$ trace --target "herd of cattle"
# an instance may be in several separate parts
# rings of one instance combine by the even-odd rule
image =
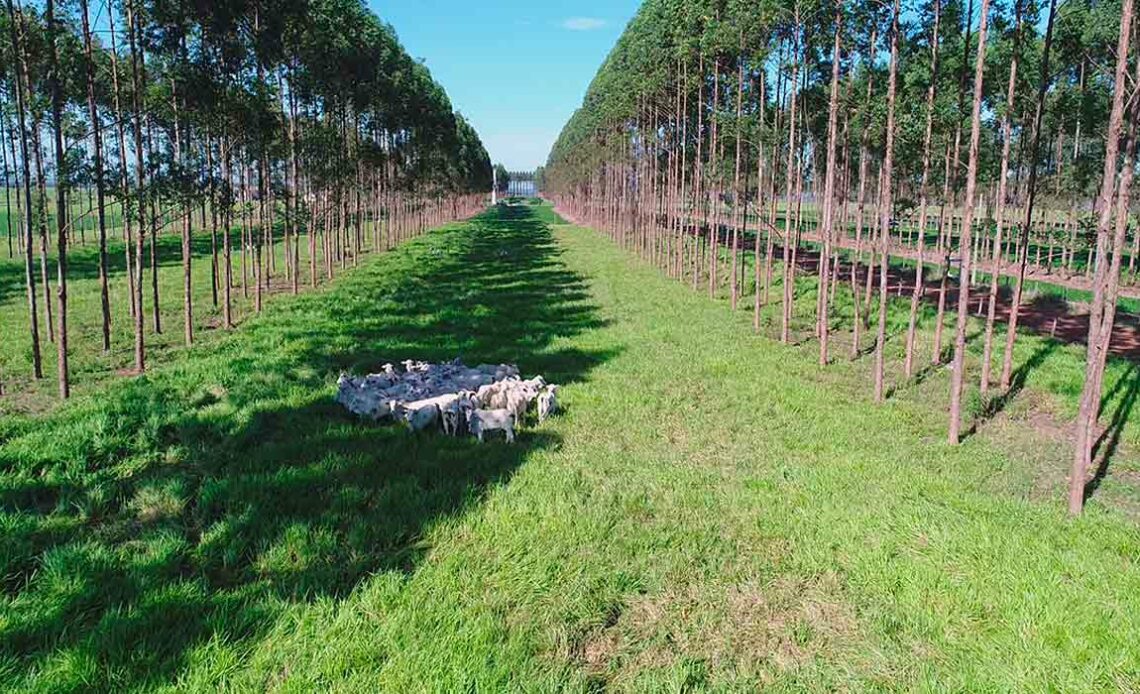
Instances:
[[[468,368],[458,360],[449,363],[439,364],[408,360],[401,363],[402,369],[385,363],[381,373],[355,378],[342,373],[339,378],[337,401],[353,414],[374,420],[392,419],[403,422],[411,432],[438,429],[451,436],[473,435],[482,443],[492,432],[502,432],[509,443],[514,442],[516,429],[523,424],[533,405],[540,423],[558,410],[557,394],[559,386],[546,383],[542,376],[522,380],[516,365],[483,365]]]

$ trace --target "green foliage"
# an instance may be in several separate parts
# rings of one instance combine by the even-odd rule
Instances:
[[[788,104],[777,101],[777,94],[787,95],[792,65],[799,64],[798,117],[806,120],[810,159],[804,162],[806,187],[823,172],[831,66],[831,43],[837,12],[842,20],[841,113],[849,134],[851,171],[857,171],[861,154],[855,143],[865,128],[869,136],[869,156],[880,161],[885,140],[887,64],[891,13],[889,3],[833,3],[814,0],[768,0],[764,2],[647,0],[599,69],[580,108],[566,124],[548,159],[550,189],[561,191],[588,184],[603,162],[622,157],[646,137],[664,138],[674,149],[686,144],[686,157],[710,176],[731,178],[731,158],[720,158],[717,171],[707,153],[714,121],[724,129],[733,127],[737,65],[746,65],[744,139],[754,149],[763,142],[778,163],[788,160],[772,114],[779,111],[786,123]],[[1043,155],[1039,175],[1042,188],[1052,196],[1089,196],[1103,161],[1103,127],[1107,120],[1113,62],[1120,2],[1060,1],[1045,130],[1049,139],[1082,137],[1080,149],[1064,148],[1061,159]],[[1022,0],[1016,3],[992,3],[985,79],[979,184],[993,184],[1000,172],[1001,123],[1018,10],[1023,16],[1013,134],[1015,154],[1024,149],[1036,103],[1047,3]],[[900,41],[895,170],[901,188],[916,190],[921,176],[927,89],[934,77],[930,46],[934,1],[926,0],[904,10]],[[963,122],[967,131],[979,3],[966,0],[940,0],[939,63],[932,149],[939,154],[952,145]],[[935,164],[929,182],[932,190],[942,189],[943,168]],[[677,92],[686,96],[688,112],[674,113]],[[1024,156],[1011,167],[1021,176],[1029,163]],[[719,73],[720,94],[714,98],[714,73]],[[696,161],[697,144],[706,145],[702,161]],[[867,101],[867,82],[874,79],[874,91]],[[760,108],[767,110],[766,124],[759,123]],[[768,85],[761,105],[759,83]]]
[[[228,202],[231,184],[218,169],[222,145],[256,163],[264,153],[274,162],[271,185],[282,191],[288,183],[289,119],[296,110],[295,134],[302,167],[320,185],[345,186],[356,182],[358,163],[396,176],[391,185],[428,194],[460,194],[489,191],[490,161],[476,132],[453,108],[445,92],[425,67],[408,56],[393,30],[358,0],[282,0],[196,4],[172,0],[136,0],[114,4],[109,15],[90,8],[95,29],[96,96],[104,141],[106,181],[117,182],[123,172],[134,173],[132,130],[127,127],[127,161],[120,161],[114,120],[135,117],[128,39],[127,9],[135,11],[146,78],[139,104],[146,118],[148,191],[177,202],[205,200]],[[88,123],[86,73],[78,6],[69,3],[55,6],[64,26],[58,39],[65,100],[65,119],[78,142],[69,152],[69,176],[74,183],[93,181],[90,136],[94,124]],[[31,114],[35,128],[43,125],[48,99],[45,28],[41,7],[29,2],[16,15],[23,29],[32,85]],[[14,108],[14,53],[7,15],[0,19],[0,53],[6,57],[0,83],[9,108]],[[112,90],[107,22],[116,23],[120,98],[117,109]],[[174,160],[172,149],[177,129],[184,138],[184,160]],[[207,168],[207,150],[213,150],[214,169]],[[108,191],[117,196],[125,191],[111,184]]]

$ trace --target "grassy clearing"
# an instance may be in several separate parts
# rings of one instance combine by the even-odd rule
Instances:
[[[751,334],[748,320],[640,266],[594,232],[558,225],[548,209],[508,208],[421,239],[366,264],[322,292],[281,300],[234,335],[186,353],[169,366],[0,433],[1,558],[0,683],[12,690],[170,688],[188,690],[617,690],[703,689],[1080,690],[1140,687],[1140,541],[1134,523],[1095,496],[1090,513],[1074,523],[1013,481],[1038,476],[1030,430],[1007,426],[1006,439],[978,434],[956,449],[944,445],[943,374],[936,372],[879,408],[869,403],[865,360],[819,369],[814,348],[786,348]],[[525,433],[515,447],[420,437],[351,421],[330,402],[336,372],[409,356],[436,359],[459,355],[471,361],[509,360],[564,384],[565,415]]]

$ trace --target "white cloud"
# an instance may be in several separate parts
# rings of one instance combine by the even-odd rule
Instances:
[[[565,20],[562,24],[562,28],[572,31],[592,31],[604,28],[608,24],[605,20],[597,18],[587,17],[573,17]]]

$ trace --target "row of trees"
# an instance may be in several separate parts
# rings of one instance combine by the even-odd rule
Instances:
[[[357,0],[242,0],[207,4],[176,0],[47,0],[35,5],[7,0],[0,26],[0,150],[3,156],[10,250],[24,260],[30,346],[35,378],[43,377],[41,341],[56,344],[60,396],[69,396],[68,247],[78,231],[91,228],[99,246],[102,350],[110,350],[113,329],[133,331],[135,371],[145,371],[148,332],[161,332],[158,237],[170,233],[181,237],[184,341],[194,342],[193,274],[194,240],[209,237],[213,307],[220,307],[223,328],[234,326],[234,289],[253,294],[257,312],[276,275],[279,288],[296,293],[356,263],[365,252],[385,249],[431,226],[475,212],[491,185],[491,164],[477,133],[452,107],[447,96],[423,65],[409,58],[392,30]],[[125,260],[126,305],[115,307],[108,258],[120,238]]]
[[[836,0],[647,0],[599,71],[586,96],[553,148],[545,172],[546,190],[568,213],[602,229],[695,288],[705,283],[711,296],[726,291],[735,309],[751,285],[755,329],[760,330],[761,309],[772,300],[773,271],[782,272],[780,338],[790,342],[796,299],[795,268],[808,265],[816,276],[815,329],[821,366],[830,362],[834,295],[846,286],[853,302],[851,356],[862,350],[861,330],[875,329],[875,400],[885,398],[884,349],[892,271],[911,300],[904,373],[913,376],[921,360],[915,335],[921,301],[936,292],[938,309],[930,363],[944,363],[943,313],[957,309],[952,348],[949,439],[957,444],[961,433],[967,325],[971,305],[985,305],[984,355],[979,384],[984,397],[1001,397],[1011,389],[1014,346],[1025,280],[1036,275],[1092,291],[1087,372],[1071,480],[1071,511],[1081,510],[1106,359],[1121,282],[1134,280],[1140,235],[1128,226],[1140,101],[1140,62],[1136,58],[1132,0],[929,0],[853,3]],[[1000,375],[990,373],[1002,347],[995,343],[1003,274],[1012,283]],[[940,266],[936,287],[930,287],[927,264]],[[914,261],[914,275],[898,272],[902,258]],[[752,279],[745,277],[751,251]]]

